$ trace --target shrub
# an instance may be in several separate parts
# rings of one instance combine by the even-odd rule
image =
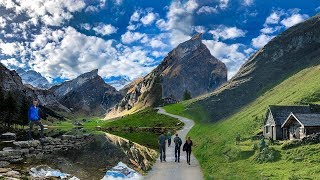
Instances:
[[[266,147],[261,150],[254,158],[255,161],[259,163],[274,162],[276,159],[276,151],[272,148],[270,148],[266,146]]]
[[[281,148],[283,150],[291,149],[302,145],[302,141],[300,140],[296,140],[294,141],[290,141],[283,144]]]

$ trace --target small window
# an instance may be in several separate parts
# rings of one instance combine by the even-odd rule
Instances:
[[[269,126],[265,126],[265,132],[268,133],[269,133]]]

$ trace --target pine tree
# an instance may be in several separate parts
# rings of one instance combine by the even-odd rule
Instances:
[[[13,95],[14,94],[10,91],[4,101],[4,104],[2,104],[6,107],[4,107],[5,111],[5,123],[7,127],[10,127],[15,120],[18,113],[17,112],[17,102]]]
[[[5,99],[3,90],[0,88],[0,119],[1,125],[4,121],[4,116],[5,108],[4,110],[5,105],[4,107],[4,101]]]
[[[183,96],[183,100],[188,100],[192,98],[190,92],[187,90],[186,89]]]
[[[23,96],[19,109],[18,124],[22,125],[23,127],[29,123],[28,116],[29,103],[28,99],[24,96]]]

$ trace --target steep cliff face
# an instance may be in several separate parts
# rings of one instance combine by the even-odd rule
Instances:
[[[94,70],[90,72],[85,73],[74,79],[53,87],[48,90],[52,92],[59,102],[70,109],[73,113],[80,113],[90,115],[96,115],[100,116],[104,114],[107,109],[112,107],[119,102],[122,96],[115,88],[105,83],[103,79],[98,75],[98,70]]]
[[[258,51],[244,64],[236,75],[226,84],[214,92],[196,99],[188,108],[202,109],[202,110],[207,112],[207,116],[204,119],[204,121],[217,121],[229,116],[255,99],[263,93],[304,68],[320,64],[320,14],[307,20],[288,29],[273,39],[266,45]]]
[[[0,87],[4,92],[8,92],[10,91],[14,93],[15,97],[18,102],[18,104],[21,103],[22,98],[25,97],[30,101],[30,105],[33,98],[38,98],[40,102],[40,104],[47,107],[47,108],[52,108],[59,111],[64,111],[68,112],[70,110],[69,109],[58,102],[52,93],[48,92],[47,90],[43,90],[35,88],[31,86],[27,86],[22,83],[22,79],[21,78],[17,73],[16,71],[12,71],[8,69],[3,65],[0,62]],[[48,112],[53,112],[49,114],[58,117],[62,117],[58,115],[55,112],[50,109],[48,109]]]
[[[107,113],[106,119],[113,118],[149,106],[156,106],[160,104],[162,98],[168,97],[172,97],[177,100],[182,100],[183,95],[186,90],[190,92],[192,97],[195,97],[212,91],[227,81],[227,70],[225,64],[218,60],[210,54],[210,52],[202,42],[202,35],[198,34],[187,41],[179,45],[167,55],[160,65],[143,78],[139,79],[125,87],[123,92],[127,92],[123,99],[114,108],[110,109]]]

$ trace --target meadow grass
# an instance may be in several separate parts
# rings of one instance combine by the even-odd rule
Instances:
[[[253,144],[258,142],[249,140],[242,142],[237,146],[235,142],[236,135],[240,134],[243,139],[248,139],[262,131],[262,127],[266,111],[269,105],[297,105],[310,102],[320,102],[318,95],[320,91],[320,66],[308,68],[285,80],[280,84],[266,92],[253,102],[248,105],[229,117],[216,123],[202,123],[201,120],[208,117],[205,109],[197,108],[192,109],[188,108],[189,102],[184,102],[177,104],[164,107],[167,112],[187,117],[195,120],[196,123],[189,133],[193,140],[195,146],[193,152],[199,161],[204,174],[205,179],[301,179],[308,178],[315,179],[320,178],[320,144],[303,146],[288,150],[282,150],[280,145],[271,146],[278,152],[278,156],[275,162],[264,163],[260,164],[253,160],[256,152],[252,151]],[[230,99],[230,101],[236,101],[236,99]]]

